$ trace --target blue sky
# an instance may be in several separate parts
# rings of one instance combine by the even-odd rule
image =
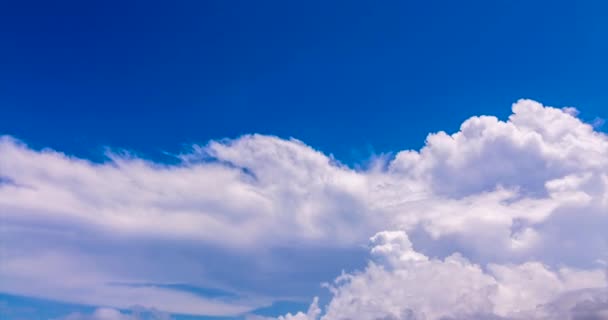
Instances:
[[[504,187],[516,189],[533,202],[554,192],[549,182],[575,173],[601,176],[601,160],[574,170],[571,164],[601,155],[604,136],[591,135],[606,131],[601,119],[608,117],[607,6],[599,2],[533,1],[75,1],[15,1],[0,4],[0,135],[11,137],[1,141],[0,155],[8,160],[0,165],[0,213],[5,215],[3,238],[6,273],[27,284],[0,286],[0,313],[3,319],[58,319],[78,312],[96,320],[109,320],[93,313],[101,306],[130,312],[128,308],[105,296],[132,292],[121,287],[150,289],[152,293],[183,292],[215,302],[216,313],[273,316],[307,310],[314,295],[324,304],[338,300],[319,284],[331,281],[343,271],[365,270],[369,255],[366,239],[381,231],[403,228],[421,255],[443,258],[456,249],[475,263],[521,263],[531,256],[548,265],[572,265],[592,270],[591,255],[603,253],[604,244],[591,243],[592,249],[561,255],[552,247],[518,254],[470,246],[473,230],[455,231],[415,229],[427,223],[385,218],[383,214],[419,193],[459,202],[460,196],[483,197]],[[425,143],[428,134],[440,131],[458,132],[466,119],[483,115],[495,116],[503,124],[540,134],[545,140],[565,122],[579,140],[593,143],[568,149],[561,141],[556,148],[579,151],[555,159],[511,141],[511,133],[486,144],[488,154],[462,143],[446,152],[417,153],[418,161],[399,151],[438,148],[446,142]],[[92,287],[45,287],[41,271],[11,274],[12,270],[28,270],[27,258],[13,252],[30,252],[51,262],[47,277],[57,277],[81,262],[92,269],[73,277]],[[155,309],[170,309],[174,319],[216,319],[199,306],[149,302]],[[460,148],[463,155],[477,154],[460,166],[427,171],[428,166],[453,162],[434,159]],[[540,234],[555,222],[535,221],[540,214],[513,222]],[[509,107],[521,98],[537,100],[545,106],[576,107],[577,113],[522,103]],[[2,191],[23,186],[44,191],[30,196],[7,192],[5,202]],[[138,212],[154,212],[167,229],[160,228]],[[179,220],[195,211],[211,217],[205,220]],[[496,125],[483,119],[466,122],[473,128]],[[377,189],[362,191],[361,180],[377,182]],[[205,194],[170,198],[193,188]],[[203,227],[213,224],[202,236],[187,226]],[[88,301],[75,298],[80,289],[92,296]],[[245,240],[234,240],[232,233],[240,227]],[[529,162],[505,165],[500,157]],[[368,194],[395,187],[394,191],[368,198]],[[139,201],[119,197],[121,193],[140,195]],[[325,178],[298,183],[306,175]],[[260,215],[248,219],[245,212],[258,210]],[[46,153],[39,150],[54,150],[67,156]],[[228,194],[212,195],[214,187]],[[603,207],[592,207],[587,212],[603,211]],[[376,174],[374,164],[387,170]],[[221,310],[234,307],[248,312]],[[573,239],[588,239],[576,233]]]
[[[604,116],[607,44],[603,40],[607,26],[604,6],[556,1],[389,2],[290,2],[276,1],[227,3],[220,1],[184,1],[179,3],[140,1],[97,2],[63,1],[53,3],[22,1],[3,4],[1,24],[3,43],[1,52],[0,101],[3,111],[0,130],[39,146],[48,146],[89,157],[99,156],[99,147],[108,145],[135,150],[151,157],[162,151],[177,152],[182,144],[253,133],[293,136],[348,163],[378,153],[420,146],[429,131],[456,130],[461,121],[475,114],[491,114],[505,117],[510,112],[505,106],[520,98],[532,98],[550,105],[578,105],[587,117]]]

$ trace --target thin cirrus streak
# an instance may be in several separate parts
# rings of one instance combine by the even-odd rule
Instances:
[[[430,133],[423,149],[402,151],[390,158],[380,157],[367,169],[353,169],[297,140],[249,134],[233,140],[213,141],[179,156],[179,164],[161,164],[127,155],[108,154],[108,162],[94,163],[50,150],[34,150],[13,138],[4,136],[0,143],[0,208],[3,224],[0,236],[5,244],[1,273],[0,292],[121,309],[137,305],[170,313],[261,318],[252,311],[282,299],[310,299],[311,287],[344,269],[349,270],[327,286],[332,298],[325,304],[315,298],[309,310],[278,317],[282,319],[600,319],[608,318],[608,297],[605,271],[608,247],[608,137],[576,117],[575,109],[545,107],[535,101],[521,100],[513,105],[513,113],[506,122],[487,115],[467,119],[456,134]],[[226,296],[205,296],[166,285],[176,283],[219,288],[233,293]],[[366,266],[353,267],[356,253],[371,237],[370,260]],[[100,309],[96,314],[126,316],[112,309]]]

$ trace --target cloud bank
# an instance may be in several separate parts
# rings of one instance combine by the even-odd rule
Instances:
[[[115,308],[139,305],[172,313],[207,315],[243,315],[280,299],[307,299],[317,284],[346,269],[329,287],[333,298],[324,306],[315,300],[308,312],[284,315],[282,319],[605,319],[607,314],[608,206],[608,137],[577,118],[575,108],[549,108],[528,99],[513,104],[513,113],[506,122],[487,115],[467,119],[456,134],[430,133],[423,149],[397,152],[391,159],[380,158],[367,170],[354,170],[298,141],[254,134],[194,147],[179,157],[179,164],[159,164],[127,154],[109,154],[106,163],[94,163],[50,150],[34,150],[12,137],[0,138],[0,239],[5,245],[0,273],[0,292]],[[370,262],[360,268],[353,261],[364,260],[360,247],[367,245],[371,236]],[[229,294],[200,293],[206,287],[218,288]]]

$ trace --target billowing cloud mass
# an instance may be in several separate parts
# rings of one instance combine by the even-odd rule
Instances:
[[[555,315],[551,302],[566,293],[576,296],[569,299],[579,298],[576,291],[589,288],[596,290],[579,293],[590,295],[582,302],[593,305],[593,309],[576,301],[574,306],[588,309],[587,313],[593,313],[593,319],[608,315],[608,302],[606,289],[607,279],[603,270],[581,270],[564,267],[553,269],[539,262],[503,265],[489,264],[484,268],[471,262],[457,252],[443,259],[432,259],[415,251],[405,233],[385,231],[374,235],[372,253],[375,260],[364,271],[340,276],[331,288],[334,297],[322,319],[544,319],[575,319],[573,307]],[[318,319],[313,316],[304,319]],[[557,306],[565,305],[561,301]]]
[[[513,105],[513,114],[505,122],[489,115],[467,119],[456,134],[430,133],[423,149],[402,151],[389,158],[380,157],[367,169],[354,170],[299,141],[255,134],[195,147],[180,156],[177,164],[159,164],[127,154],[110,154],[106,163],[94,163],[50,150],[34,150],[10,136],[0,139],[0,213],[3,221],[0,236],[6,246],[0,270],[0,292],[122,309],[137,305],[174,313],[206,315],[243,315],[277,300],[310,300],[313,288],[347,270],[328,286],[332,299],[326,303],[313,302],[309,310],[278,317],[290,319],[608,319],[608,289],[606,272],[608,245],[608,137],[577,118],[576,109],[545,107],[535,101],[521,100]],[[370,259],[366,267],[361,248],[370,242]],[[200,288],[217,288],[212,293],[202,292]]]

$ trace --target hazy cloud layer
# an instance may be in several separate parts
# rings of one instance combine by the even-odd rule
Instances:
[[[136,309],[129,312],[122,312],[118,310],[110,308],[99,308],[90,314],[79,313],[75,312],[59,319],[52,319],[55,320],[171,320],[171,315],[153,310],[140,310]]]
[[[522,100],[513,105],[513,113],[506,122],[487,115],[466,120],[458,132],[450,135],[442,132],[429,135],[424,149],[397,152],[391,159],[380,158],[367,170],[354,170],[298,141],[255,134],[196,147],[180,156],[180,164],[165,165],[123,154],[109,154],[109,160],[101,164],[67,156],[52,150],[35,150],[9,136],[0,139],[0,240],[7,245],[0,270],[1,292],[118,308],[140,305],[168,312],[207,315],[240,315],[279,299],[304,299],[319,282],[330,280],[343,269],[350,270],[330,286],[333,298],[327,306],[314,303],[308,312],[286,315],[282,319],[501,319],[602,319],[606,317],[606,262],[608,258],[608,150],[608,137],[576,118],[576,110],[545,107],[533,101]],[[362,249],[372,236],[371,261],[365,267]],[[229,294],[203,293],[192,288],[217,288]]]

